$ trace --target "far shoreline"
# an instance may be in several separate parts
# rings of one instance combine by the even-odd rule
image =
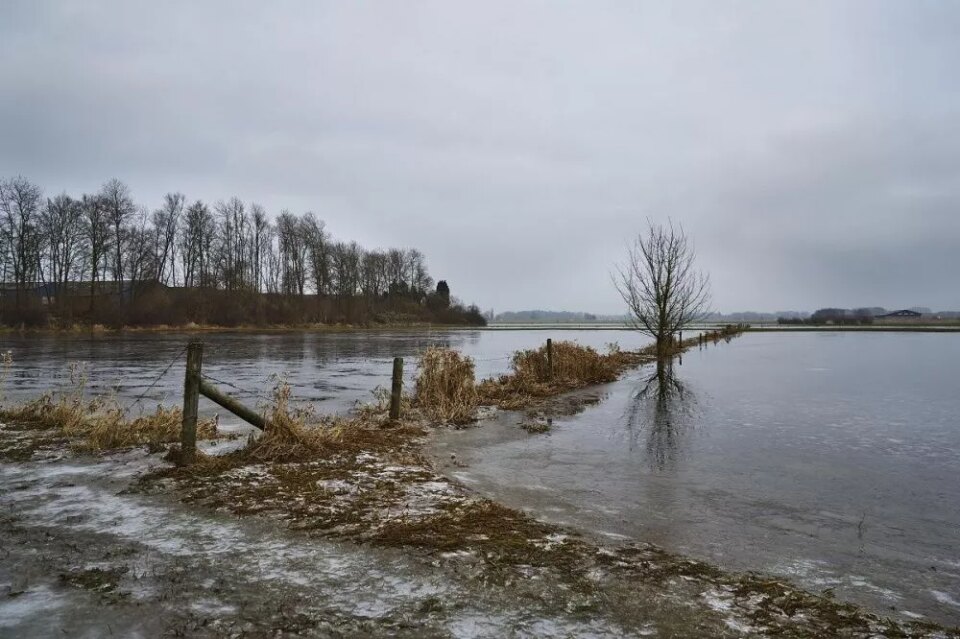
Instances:
[[[552,331],[556,332],[591,331],[634,331],[629,325],[608,323],[495,323],[484,326],[456,324],[404,323],[374,325],[320,324],[259,326],[253,325],[230,326],[214,325],[195,325],[173,326],[168,325],[109,327],[101,325],[75,325],[71,327],[0,327],[0,336],[47,336],[68,337],[111,336],[135,334],[182,334],[186,335],[223,334],[365,333],[441,331],[446,332],[471,331],[503,332],[518,331]],[[772,333],[813,332],[836,333],[840,332],[915,333],[960,333],[960,323],[939,325],[923,324],[872,325],[862,326],[832,326],[754,324],[745,326],[745,332]],[[725,326],[729,322],[707,322],[685,329],[694,332]]]

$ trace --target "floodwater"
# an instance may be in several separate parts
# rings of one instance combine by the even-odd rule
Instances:
[[[474,488],[547,519],[569,524],[612,538],[638,538],[736,570],[756,570],[786,577],[813,591],[828,591],[881,613],[908,618],[918,615],[955,626],[960,620],[960,336],[948,334],[759,333],[689,353],[660,378],[647,366],[606,387],[606,400],[574,417],[555,418],[549,434],[527,435],[508,417],[481,429],[446,433],[436,447],[442,456],[456,451],[458,462],[447,471]]]
[[[828,590],[883,613],[960,625],[960,336],[951,334],[829,333],[758,333],[687,354],[668,376],[657,378],[647,366],[604,388],[606,400],[576,416],[554,418],[550,433],[531,436],[517,427],[517,416],[505,415],[478,428],[445,433],[437,446],[446,459],[455,450],[459,459],[449,472],[480,491],[546,519],[566,523],[614,540],[623,537],[651,542],[734,569],[782,575],[814,591]],[[204,334],[204,373],[247,403],[265,402],[278,374],[287,377],[297,398],[314,401],[322,412],[345,412],[389,382],[392,357],[405,357],[407,380],[413,375],[416,355],[430,345],[450,346],[476,358],[478,377],[506,372],[512,351],[539,346],[546,338],[575,340],[600,348],[614,340],[627,350],[646,344],[644,337],[625,331],[459,331],[248,334]],[[92,337],[2,335],[0,349],[13,357],[1,388],[9,401],[71,386],[71,367],[87,380],[88,392],[114,392],[123,402],[148,410],[157,403],[172,405],[181,402],[186,334],[127,334]],[[201,413],[220,413],[222,426],[237,426],[237,421],[202,399]]]
[[[174,405],[182,401],[186,343],[192,339],[204,342],[203,373],[227,392],[252,405],[267,402],[278,377],[284,377],[292,387],[295,399],[313,401],[322,413],[346,413],[359,402],[370,402],[375,387],[389,388],[393,357],[405,357],[405,383],[413,381],[417,355],[430,346],[451,347],[475,358],[477,379],[507,372],[513,351],[541,346],[547,338],[572,340],[601,349],[616,341],[623,349],[638,348],[649,341],[634,332],[609,330],[507,331],[454,330],[408,331],[357,331],[353,332],[213,333],[192,336],[174,333],[133,333],[87,337],[68,336],[0,335],[0,352],[10,352],[13,362],[0,389],[8,400],[30,399],[52,390],[73,388],[79,378],[85,378],[87,391],[95,394],[112,393],[128,405],[149,410],[158,403]],[[201,414],[219,413],[225,426],[239,425],[238,421],[202,398]]]

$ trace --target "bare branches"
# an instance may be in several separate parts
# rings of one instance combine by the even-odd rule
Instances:
[[[21,298],[20,292],[27,282],[35,278],[39,268],[40,244],[40,234],[38,228],[42,194],[39,187],[21,176],[0,182],[0,229],[6,260],[10,264],[15,285],[18,306]]]
[[[224,323],[244,320],[285,322],[318,321],[368,322],[373,318],[432,321],[438,308],[456,322],[470,314],[455,303],[441,306],[428,304],[434,294],[425,256],[416,249],[366,249],[355,242],[336,242],[318,215],[283,212],[272,219],[264,207],[234,197],[208,205],[198,200],[191,204],[182,193],[168,192],[152,213],[136,203],[128,186],[116,178],[108,181],[95,193],[74,198],[66,194],[44,199],[40,187],[21,176],[0,181],[0,322],[75,322],[161,322],[185,316],[208,322],[209,308],[226,308],[216,319]],[[192,299],[185,289],[204,289],[190,309],[177,307],[177,299]]]
[[[628,306],[632,328],[654,337],[661,346],[668,336],[701,319],[708,313],[710,301],[710,278],[695,268],[695,250],[681,227],[669,222],[664,226],[648,220],[646,232],[639,235],[629,249],[627,261],[615,268],[614,284]]]

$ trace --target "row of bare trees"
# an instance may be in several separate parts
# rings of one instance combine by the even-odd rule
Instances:
[[[366,250],[355,242],[336,241],[313,213],[298,215],[284,210],[272,221],[261,205],[246,203],[235,197],[210,205],[201,201],[189,202],[182,193],[167,193],[159,207],[152,211],[136,203],[128,187],[116,178],[106,182],[98,192],[74,197],[64,194],[46,198],[39,186],[20,176],[0,181],[0,279],[5,309],[35,305],[39,296],[48,308],[66,307],[65,300],[83,298],[92,310],[106,292],[125,304],[136,298],[148,285],[219,292],[250,296],[310,297],[349,302],[351,308],[384,309],[385,301],[426,303],[428,297],[436,297],[423,253],[415,249]]]

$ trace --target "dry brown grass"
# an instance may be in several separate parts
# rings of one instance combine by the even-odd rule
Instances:
[[[0,419],[31,428],[56,431],[73,440],[75,447],[88,451],[102,451],[144,445],[156,446],[180,440],[182,409],[157,406],[154,412],[131,417],[115,396],[85,397],[87,379],[86,370],[82,365],[74,364],[69,367],[69,384],[57,391],[45,394],[34,400],[24,403],[0,407]],[[214,420],[200,420],[197,426],[197,438],[212,439],[219,435]]]
[[[93,450],[106,450],[146,444],[155,445],[180,441],[183,416],[181,407],[168,408],[158,405],[153,413],[137,417],[131,420],[126,418],[122,409],[116,407],[100,418],[94,418],[88,421],[85,436],[87,446]],[[197,439],[202,440],[214,439],[219,435],[215,421],[211,419],[204,419],[197,422]]]
[[[159,405],[153,413],[130,418],[116,399],[110,398],[85,399],[80,391],[63,394],[46,394],[33,401],[0,410],[0,419],[33,426],[44,429],[56,429],[68,437],[77,439],[78,448],[90,451],[100,451],[144,445],[156,445],[179,441],[183,411],[178,407],[169,409]],[[214,420],[201,420],[197,427],[197,439],[211,439],[217,437],[217,429]]]
[[[414,406],[420,409],[432,420],[458,424],[468,423],[474,419],[478,398],[475,382],[474,363],[472,359],[450,349],[440,348],[429,348],[421,356],[414,394]]]
[[[379,386],[371,392],[375,400],[370,403],[358,404],[355,408],[355,412],[359,418],[369,422],[377,421],[384,426],[389,424],[387,417],[389,410],[391,397],[391,393],[390,389]],[[410,394],[404,393],[401,396],[401,419],[412,415],[414,411],[413,398]]]
[[[423,434],[423,430],[410,424],[401,424],[389,429],[381,427],[381,423],[367,414],[351,417],[318,415],[310,405],[295,404],[291,399],[291,388],[284,382],[279,382],[273,391],[273,400],[267,410],[267,427],[261,435],[251,437],[245,447],[227,456],[234,464],[274,462],[282,463],[309,462],[339,454],[389,450],[402,446],[412,439]],[[213,459],[212,463],[216,465],[221,463]]]
[[[330,418],[319,418],[310,406],[295,405],[291,403],[291,390],[289,385],[281,381],[274,389],[272,403],[269,408],[267,416],[267,427],[259,437],[251,437],[246,447],[239,452],[245,462],[292,462],[309,461],[319,456],[343,440],[345,431],[349,425],[349,421]]]
[[[512,364],[513,372],[495,379],[483,380],[478,387],[479,400],[481,404],[496,405],[505,409],[518,409],[529,405],[539,398],[548,397],[585,386],[613,382],[625,369],[650,360],[650,353],[631,353],[622,351],[613,343],[608,353],[602,354],[592,348],[567,341],[553,342],[553,376],[550,375],[546,345],[538,349],[526,350],[515,353]]]

